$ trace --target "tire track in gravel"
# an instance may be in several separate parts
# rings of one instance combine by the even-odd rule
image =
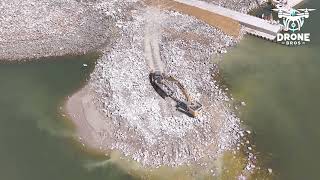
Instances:
[[[151,71],[159,71],[163,73],[165,68],[163,62],[161,61],[159,44],[161,31],[160,28],[160,23],[161,19],[160,14],[160,10],[153,8],[148,8],[146,14],[145,13],[146,19],[145,33],[144,40],[144,45],[146,61]]]
[[[160,49],[159,45],[161,34],[161,26],[160,28],[161,18],[160,9],[154,8],[148,8],[145,14],[146,22],[145,28],[144,43],[144,50],[146,62],[150,69],[150,72],[160,71],[161,73],[165,73],[165,66],[161,59],[160,53]],[[161,98],[159,105],[161,110],[161,114],[162,114],[166,117],[171,116],[176,113],[175,112],[175,111],[172,104],[171,105],[172,101],[168,99],[164,99],[163,101]]]

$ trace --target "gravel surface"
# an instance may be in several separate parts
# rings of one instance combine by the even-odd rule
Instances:
[[[256,0],[202,0],[204,1],[218,5],[223,7],[232,9],[240,12],[245,13],[249,12],[252,8],[256,8],[257,6]],[[260,5],[264,3],[266,1],[264,0],[257,0]]]
[[[15,60],[28,59],[51,56],[59,56],[67,54],[83,54],[89,51],[99,50],[109,45],[117,33],[117,27],[115,23],[120,24],[127,21],[131,18],[130,11],[132,4],[140,4],[139,0],[1,0],[0,5],[0,59],[5,60]],[[237,10],[242,12],[246,12],[251,8],[255,6],[255,2],[250,0],[229,0],[225,1],[219,0],[205,0],[207,1]]]
[[[95,69],[88,84],[95,106],[104,118],[105,124],[95,128],[103,131],[92,132],[94,138],[102,139],[101,149],[114,149],[140,162],[145,166],[157,167],[163,165],[176,166],[184,164],[204,164],[213,160],[226,150],[233,149],[239,138],[240,122],[233,112],[229,98],[213,79],[219,69],[214,61],[218,54],[226,53],[228,48],[235,46],[239,40],[225,34],[216,28],[211,27],[192,17],[169,11],[160,12],[145,6],[143,2],[136,0],[89,0],[85,1],[65,0],[1,0],[0,5],[0,59],[7,59],[12,60],[79,53],[100,49],[103,55],[97,62]],[[146,59],[144,39],[148,33],[159,33],[159,38],[151,38],[152,43],[157,45],[162,62],[164,71],[178,79],[186,88],[193,99],[203,103],[203,112],[196,118],[192,118],[176,111],[173,102],[168,99],[162,99],[150,85],[149,74],[152,69]],[[246,11],[253,6],[248,0],[242,1],[227,0],[214,2],[223,6],[242,11]]]
[[[37,58],[47,56],[56,56],[68,54],[81,54],[98,48],[108,43],[110,34],[109,20],[106,16],[102,16],[99,12],[87,4],[71,0],[0,0],[0,59],[15,60]]]
[[[157,167],[161,165],[177,166],[184,164],[202,164],[218,157],[223,151],[232,149],[239,138],[239,119],[235,116],[229,103],[230,100],[213,79],[214,72],[218,71],[217,66],[212,60],[217,54],[226,53],[228,48],[237,44],[239,40],[227,35],[215,28],[207,25],[192,17],[169,11],[163,11],[159,14],[156,10],[131,2],[131,7],[126,3],[126,8],[131,10],[131,18],[121,16],[121,12],[129,12],[126,10],[110,13],[116,20],[120,35],[116,42],[111,49],[105,51],[97,63],[89,83],[90,89],[96,93],[95,104],[104,116],[109,127],[107,131],[100,133],[104,140],[101,144],[103,148],[120,150],[121,152],[146,166]],[[146,59],[144,40],[148,31],[155,33],[155,31],[161,34],[159,43],[162,62],[166,73],[175,77],[183,84],[194,99],[201,102],[204,106],[202,113],[198,118],[192,118],[176,111],[172,101],[162,99],[151,86],[148,75],[152,69]],[[154,24],[155,29],[145,30],[151,20]],[[111,11],[101,4],[101,9],[106,8],[106,13]]]

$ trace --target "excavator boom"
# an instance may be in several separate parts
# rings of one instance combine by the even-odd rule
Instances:
[[[169,97],[175,101],[177,110],[186,114],[192,117],[197,117],[198,113],[202,110],[202,105],[198,102],[192,102],[191,98],[189,96],[184,87],[178,80],[171,76],[168,76],[164,74],[159,71],[155,71],[155,72],[150,73],[150,79],[151,83],[155,89],[160,95],[161,97],[166,98],[164,97]],[[185,98],[185,100],[177,98],[174,95],[176,92],[172,86],[171,87],[170,82],[174,84],[180,89],[182,93]]]

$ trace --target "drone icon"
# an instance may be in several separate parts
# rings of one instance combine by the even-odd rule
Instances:
[[[316,10],[316,9],[294,9],[287,10],[287,9],[282,8],[280,9],[271,9],[274,11],[278,12],[278,17],[283,19],[284,30],[287,31],[289,30],[293,32],[297,31],[301,31],[300,30],[304,23],[305,18],[309,18],[309,12]]]

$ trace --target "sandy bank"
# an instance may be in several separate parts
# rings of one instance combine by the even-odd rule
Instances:
[[[94,94],[90,90],[88,86],[86,86],[80,90],[67,99],[64,109],[65,109],[66,113],[76,126],[76,132],[78,136],[78,140],[84,144],[89,145],[90,148],[97,149],[103,151],[102,146],[104,138],[108,138],[106,133],[110,132],[111,127],[109,127],[105,118],[100,113],[97,108],[93,103],[94,97],[93,99]]]

